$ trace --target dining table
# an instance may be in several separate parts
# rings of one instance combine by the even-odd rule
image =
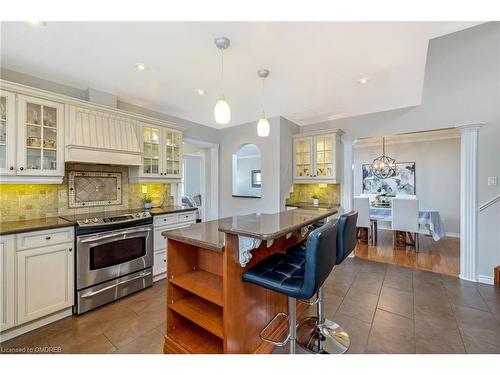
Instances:
[[[428,230],[434,241],[438,241],[446,235],[444,224],[439,211],[431,209],[419,209],[419,224],[424,226]],[[392,222],[392,207],[377,207],[372,205],[370,208],[370,219],[375,222],[379,221]]]

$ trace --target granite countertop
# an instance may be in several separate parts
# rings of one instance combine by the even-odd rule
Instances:
[[[4,235],[20,233],[42,230],[52,229],[56,228],[69,227],[74,225],[74,223],[59,217],[51,217],[47,218],[43,218],[26,220],[0,222],[0,235]]]
[[[340,206],[338,204],[324,203],[319,203],[319,205],[318,206],[314,206],[311,202],[291,202],[286,204],[287,207],[294,207],[312,209],[316,209],[320,208],[327,209],[338,209]]]
[[[231,217],[222,221],[219,226],[219,231],[230,234],[239,235],[265,240],[273,240],[293,231],[298,230],[303,227],[333,215],[337,213],[337,210],[332,208],[323,208],[307,209],[300,208],[293,210],[285,211],[273,214],[252,214],[248,215]]]
[[[154,208],[147,210],[146,211],[150,212],[152,216],[159,215],[173,213],[189,211],[193,211],[197,210],[197,207],[174,206],[173,206],[165,206]],[[145,211],[141,209],[140,209],[137,211]]]
[[[224,247],[224,234],[219,231],[219,226],[226,221],[232,219],[230,218],[221,219],[193,224],[188,227],[170,230],[162,232],[162,235],[168,239],[216,251],[223,251]]]

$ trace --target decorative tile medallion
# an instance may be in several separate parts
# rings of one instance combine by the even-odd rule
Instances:
[[[69,207],[74,208],[93,206],[99,206],[120,205],[122,202],[122,174],[118,172],[71,171],[69,171]]]

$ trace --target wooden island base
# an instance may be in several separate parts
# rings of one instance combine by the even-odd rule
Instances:
[[[282,238],[276,239],[271,247],[267,248],[265,240],[259,248],[252,252],[253,257],[245,267],[241,267],[238,261],[238,236],[227,233],[223,250],[217,251],[201,247],[197,244],[189,244],[169,239],[168,244],[167,330],[164,347],[164,353],[204,353],[208,354],[237,353],[269,353],[275,348],[259,339],[259,333],[278,311],[287,311],[287,297],[241,280],[242,273],[259,261],[276,252],[284,252],[287,248],[303,239],[298,231],[289,239]],[[272,337],[279,340],[286,336],[287,322],[285,318],[274,328]],[[303,303],[298,303],[297,311],[298,317],[309,307]]]

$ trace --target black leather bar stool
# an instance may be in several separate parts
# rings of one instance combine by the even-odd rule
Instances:
[[[255,284],[282,294],[288,296],[288,314],[281,312],[277,313],[269,323],[261,330],[260,335],[262,340],[277,346],[284,346],[289,342],[291,355],[296,351],[296,331],[297,327],[296,310],[296,299],[307,300],[315,295],[330,273],[335,263],[335,253],[337,230],[337,223],[333,221],[311,232],[307,240],[304,253],[299,255],[283,253],[276,253],[261,261],[247,271],[242,276],[243,281]],[[280,316],[288,316],[289,333],[284,341],[276,341],[266,338],[266,329]]]
[[[323,287],[321,286],[317,293],[317,299],[309,305],[317,304],[317,316],[307,317],[299,323],[297,335],[297,343],[303,348],[312,353],[331,354],[341,354],[348,350],[350,343],[349,335],[341,326],[336,323],[324,318],[324,306]],[[357,212],[353,211],[342,215],[338,218],[338,231],[336,241],[336,246],[331,248],[331,254],[336,254],[335,265],[341,264],[346,257],[353,251],[356,245],[356,234]],[[286,253],[296,256],[305,256],[305,251],[306,246],[303,240],[303,242],[288,249]]]

